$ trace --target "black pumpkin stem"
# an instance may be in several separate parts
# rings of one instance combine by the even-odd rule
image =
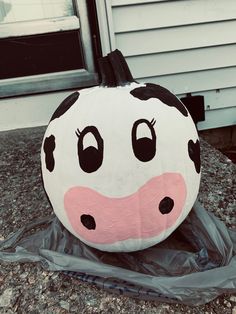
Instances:
[[[116,50],[110,53],[106,56],[99,59],[98,62],[100,70],[101,76],[101,82],[100,86],[114,87],[119,86],[123,86],[128,85],[133,82],[135,82],[131,73],[124,57],[120,51],[116,49]]]

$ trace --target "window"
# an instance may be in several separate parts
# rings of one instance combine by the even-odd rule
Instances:
[[[97,77],[94,60],[92,37],[98,43],[98,34],[91,34],[91,30],[89,19],[92,19],[94,26],[94,12],[95,2],[91,0],[87,2],[83,0],[0,0],[0,97],[5,97],[51,91],[65,89],[69,89],[93,85],[97,83]]]

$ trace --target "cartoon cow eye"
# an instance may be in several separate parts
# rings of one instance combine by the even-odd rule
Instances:
[[[84,128],[82,132],[78,131],[77,129],[76,134],[78,137],[77,151],[78,155],[79,163],[81,168],[84,172],[91,173],[99,169],[102,164],[103,160],[103,155],[104,147],[103,140],[98,130],[95,126],[89,126]],[[84,147],[84,139],[85,135],[89,134],[90,132],[94,137],[97,143],[97,147],[93,146]]]
[[[156,153],[156,136],[155,132],[154,127],[153,127],[156,121],[152,118],[151,122],[145,119],[139,119],[133,124],[132,133],[132,146],[134,154],[136,158],[143,162],[145,162],[149,161],[153,159]],[[137,131],[138,127],[141,123],[145,124],[150,131],[151,135],[151,137],[145,137],[137,138]]]

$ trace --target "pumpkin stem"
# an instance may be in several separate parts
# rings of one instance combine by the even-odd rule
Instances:
[[[129,84],[133,82],[135,82],[124,57],[120,51],[116,49],[116,50],[110,53],[106,56],[99,59],[98,62],[100,70],[101,76],[101,82],[100,86],[114,87],[119,86],[124,86]]]

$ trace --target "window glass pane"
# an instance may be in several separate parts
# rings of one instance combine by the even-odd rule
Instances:
[[[82,52],[80,44],[80,34],[76,31],[71,31],[67,32],[62,32],[50,34],[45,34],[15,38],[7,38],[0,41],[0,49],[1,53],[0,64],[0,79],[4,79],[18,77],[64,71],[70,70],[81,69],[85,67],[83,60]]]
[[[14,22],[34,20],[68,16],[74,15],[73,0],[4,0],[6,1],[0,0],[0,23],[10,23]]]

